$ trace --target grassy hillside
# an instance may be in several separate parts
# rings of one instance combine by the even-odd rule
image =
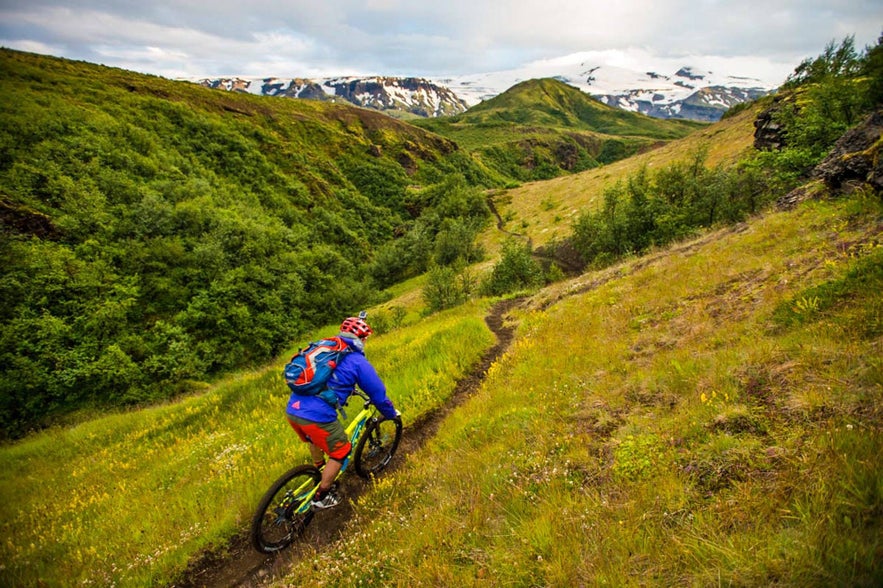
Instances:
[[[481,225],[487,214],[478,185],[494,185],[478,165],[449,140],[372,111],[345,106],[217,92],[194,85],[89,64],[4,50],[0,52],[0,260],[3,269],[0,281],[0,432],[12,438],[83,407],[157,401],[199,386],[198,382],[235,368],[263,364],[299,334],[379,300],[375,258],[378,250],[418,224],[422,247],[431,255],[442,222]]]
[[[0,528],[0,586],[79,585],[157,586],[166,584],[201,549],[226,542],[249,522],[255,505],[271,482],[294,464],[309,462],[309,455],[284,418],[284,406],[289,394],[281,378],[282,363],[276,362],[260,370],[230,377],[203,394],[177,403],[104,417],[70,428],[49,430],[0,450]],[[475,303],[370,340],[367,355],[383,375],[391,397],[403,411],[406,427],[450,398],[455,384],[493,341],[482,319],[487,303]],[[332,326],[312,335],[334,333]]]
[[[541,246],[570,234],[572,224],[581,211],[594,209],[601,205],[604,189],[645,167],[650,171],[689,159],[701,149],[707,153],[706,164],[710,166],[731,166],[752,149],[755,119],[761,106],[755,105],[734,116],[698,130],[680,140],[670,142],[653,150],[594,169],[541,182],[530,182],[517,187],[496,191],[493,196],[495,207],[505,223],[503,227],[506,231],[522,235],[536,246]],[[479,240],[490,253],[498,251],[502,240],[508,237],[494,226],[486,228]]]
[[[883,580],[883,480],[879,461],[883,450],[883,298],[883,250],[880,246],[880,200],[859,196],[846,201],[809,203],[792,212],[779,212],[559,286],[534,298],[519,316],[520,326],[515,347],[491,369],[480,392],[445,422],[436,438],[358,502],[356,519],[333,548],[306,553],[279,584],[434,586],[712,585],[875,586]]]
[[[669,140],[680,138],[706,126],[692,121],[655,119],[604,105],[577,89],[554,79],[542,79],[523,82],[501,94],[470,108],[466,113],[457,116],[415,121],[417,125],[454,140],[465,149],[475,154],[486,166],[506,176],[524,181],[546,179],[565,173],[576,172],[623,159]]]
[[[701,585],[872,586],[880,582],[883,426],[883,375],[879,359],[883,342],[883,257],[879,242],[880,202],[859,195],[840,201],[807,203],[792,212],[780,212],[542,290],[511,317],[520,324],[515,345],[489,372],[480,391],[446,420],[435,439],[370,488],[356,504],[356,518],[331,550],[305,554],[282,584],[381,585]],[[202,547],[219,544],[244,526],[261,492],[285,467],[309,459],[280,416],[284,390],[275,366],[222,382],[204,395],[159,408],[109,417],[73,428],[50,431],[0,450],[3,584],[17,586],[81,584],[155,585],[170,581]],[[377,338],[369,350],[409,425],[446,400],[455,381],[492,341],[479,316],[488,308],[483,302],[426,319]]]

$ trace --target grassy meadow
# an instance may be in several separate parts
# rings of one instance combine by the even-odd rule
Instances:
[[[638,155],[587,171],[543,181],[526,183],[516,188],[494,191],[493,198],[497,209],[504,222],[504,230],[530,237],[535,247],[544,245],[556,238],[563,238],[571,234],[571,226],[581,212],[599,207],[603,202],[603,190],[645,166],[651,171],[679,162],[688,161],[700,149],[707,150],[706,166],[733,166],[753,145],[753,123],[760,108],[756,106],[718,123],[695,131],[686,137],[646,151]],[[497,253],[506,235],[493,226],[484,231],[479,240],[490,254]]]
[[[435,438],[360,499],[347,535],[335,547],[304,556],[276,586],[879,586],[883,578],[883,468],[883,368],[883,297],[883,249],[880,242],[880,199],[858,195],[846,200],[805,203],[794,211],[778,212],[567,282],[541,293],[519,312],[516,343],[491,369],[480,391],[448,417]]]
[[[280,373],[286,356],[267,368],[225,379],[206,393],[154,408],[122,413],[63,429],[54,429],[0,449],[0,563],[0,586],[153,586],[166,584],[203,548],[220,545],[247,524],[261,495],[276,477],[295,464],[309,462],[306,446],[299,441],[283,417],[288,394]],[[366,352],[385,379],[391,397],[403,413],[405,425],[446,401],[455,385],[494,340],[482,319],[488,305],[479,301],[372,338]],[[321,335],[334,333],[332,326]]]

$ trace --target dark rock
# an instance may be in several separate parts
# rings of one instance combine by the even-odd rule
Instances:
[[[878,110],[852,129],[846,132],[835,144],[831,152],[813,171],[813,177],[820,179],[830,188],[836,190],[852,185],[868,184],[879,194],[883,189],[883,161],[880,156],[881,146],[883,142],[883,110]]]
[[[49,216],[26,206],[13,203],[4,199],[0,199],[0,226],[6,232],[28,235],[44,239],[55,239],[60,236],[60,232]]]
[[[783,126],[775,120],[777,113],[782,109],[784,100],[783,96],[778,96],[774,98],[773,105],[760,113],[754,123],[755,128],[754,139],[754,148],[761,151],[775,151],[783,149],[786,145]]]
[[[801,202],[815,197],[819,192],[814,184],[805,184],[794,189],[785,195],[777,199],[776,204],[777,208],[783,210],[789,210],[794,208]]]

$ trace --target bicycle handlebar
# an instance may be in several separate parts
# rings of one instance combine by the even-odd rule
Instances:
[[[378,410],[366,392],[355,386],[353,390],[353,395],[357,395],[365,401],[364,408],[366,410],[372,406],[377,410]],[[341,406],[346,406],[349,401],[349,397],[346,403]],[[396,418],[400,418],[400,413],[399,413]]]
[[[368,395],[362,390],[357,387],[354,387],[352,395],[347,400],[342,406],[346,406],[349,402],[350,398],[354,395],[358,396],[364,400],[365,402],[364,408],[367,409],[368,407],[373,405],[373,403]]]

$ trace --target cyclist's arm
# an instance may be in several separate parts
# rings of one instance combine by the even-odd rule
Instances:
[[[372,402],[386,419],[395,419],[399,415],[393,404],[387,395],[385,386],[374,367],[362,355],[358,368],[358,384],[361,389],[367,393]]]

